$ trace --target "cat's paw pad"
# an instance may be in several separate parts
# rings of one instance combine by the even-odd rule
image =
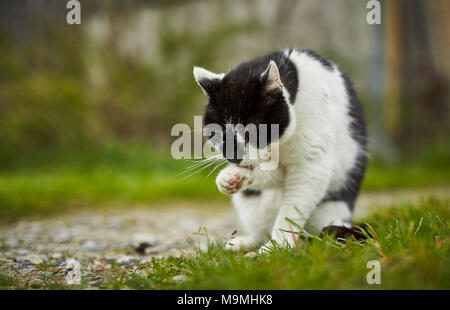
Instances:
[[[239,236],[231,239],[226,242],[225,247],[226,250],[233,251],[237,252],[240,251],[254,247],[257,245],[252,238],[244,236]]]
[[[246,188],[253,183],[253,179],[249,170],[245,168],[233,168],[229,169],[225,169],[220,172],[216,180],[218,188],[222,193],[230,195],[236,193],[240,190]]]

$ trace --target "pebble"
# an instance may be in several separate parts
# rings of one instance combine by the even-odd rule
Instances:
[[[56,252],[57,253],[53,253],[49,256],[52,257],[54,259],[60,259],[64,256],[60,253]]]
[[[17,249],[16,252],[17,255],[20,256],[24,256],[29,255],[29,251],[25,249]]]
[[[100,279],[100,280],[89,282],[90,286],[97,287],[99,287],[104,284],[104,281]]]
[[[33,265],[37,265],[42,263],[45,261],[39,256],[34,254],[30,254],[32,255],[20,256],[15,258],[15,259],[17,262],[28,263],[26,262],[33,264]]]
[[[68,272],[65,277],[67,285],[81,284],[81,274],[82,276],[81,270],[81,266],[80,262],[74,259],[69,259],[66,262],[66,266],[65,268]]]
[[[18,243],[17,239],[13,238],[8,238],[5,243],[7,245],[5,246],[11,247],[15,247],[19,244]]]
[[[43,281],[39,279],[31,279],[29,283],[29,287],[34,288],[38,288],[42,286],[43,285]]]
[[[18,271],[22,274],[26,274],[39,270],[36,267],[32,266],[31,267],[27,267],[23,268],[23,267]]]
[[[116,259],[116,263],[122,266],[128,266],[133,265],[139,263],[139,259],[135,257],[131,256],[123,255]]]
[[[174,276],[171,280],[175,282],[180,282],[188,280],[186,279],[188,278],[184,275],[176,275],[178,276]]]
[[[98,242],[90,241],[85,241],[81,246],[82,249],[90,250],[95,251],[101,251],[105,249],[106,245],[102,243]]]
[[[36,274],[40,277],[44,278],[47,277],[48,277],[52,274],[49,272],[41,271]]]
[[[60,243],[67,243],[71,238],[70,234],[68,232],[64,232],[55,236],[54,237],[55,242]]]
[[[157,245],[160,241],[159,237],[153,234],[145,233],[137,233],[132,236],[131,245],[136,251],[142,254],[146,253],[146,249],[153,246]]]
[[[147,276],[145,272],[146,271],[140,270],[142,269],[137,269],[135,272],[135,274],[141,276],[141,277],[145,277]]]
[[[119,217],[113,217],[108,220],[108,227],[113,228],[121,228],[123,225],[123,220]]]

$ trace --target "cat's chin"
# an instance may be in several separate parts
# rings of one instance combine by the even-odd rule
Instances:
[[[254,164],[237,164],[239,165],[235,165],[242,168],[245,168],[251,171],[253,171],[256,167],[256,165]]]
[[[244,160],[237,165],[238,166],[242,168],[245,168],[251,171],[253,171],[256,167],[256,163],[253,161],[246,161]]]

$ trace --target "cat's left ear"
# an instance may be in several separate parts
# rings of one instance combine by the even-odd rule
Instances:
[[[270,91],[279,90],[281,91],[283,85],[281,81],[280,74],[278,68],[276,64],[273,60],[271,60],[267,68],[264,72],[262,76],[263,79],[265,83],[265,87],[266,91]]]
[[[224,73],[220,74],[217,74],[207,70],[203,68],[194,66],[193,73],[196,81],[202,89],[204,93],[208,96],[211,96],[212,93],[217,90],[220,85],[220,81],[221,81],[225,74]]]

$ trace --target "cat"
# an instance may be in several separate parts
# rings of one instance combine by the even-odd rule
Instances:
[[[261,169],[264,158],[251,159],[236,156],[236,152],[226,153],[228,139],[223,138],[221,150],[229,165],[218,173],[216,183],[220,192],[230,195],[244,233],[232,239],[225,245],[226,249],[238,251],[261,246],[260,251],[269,251],[273,243],[267,237],[282,246],[295,246],[299,227],[316,234],[329,225],[350,227],[355,203],[367,165],[367,142],[366,123],[362,106],[350,80],[335,64],[310,50],[288,49],[274,52],[242,63],[227,73],[216,74],[200,67],[194,67],[194,78],[210,100],[205,109],[204,125],[218,124],[224,131],[227,124],[277,124],[279,129],[279,139],[273,139],[267,134],[267,142],[252,146],[266,151],[272,145],[277,148],[280,160],[276,169]],[[248,142],[239,132],[233,132],[237,148],[244,152]],[[218,136],[211,132],[210,140]]]

